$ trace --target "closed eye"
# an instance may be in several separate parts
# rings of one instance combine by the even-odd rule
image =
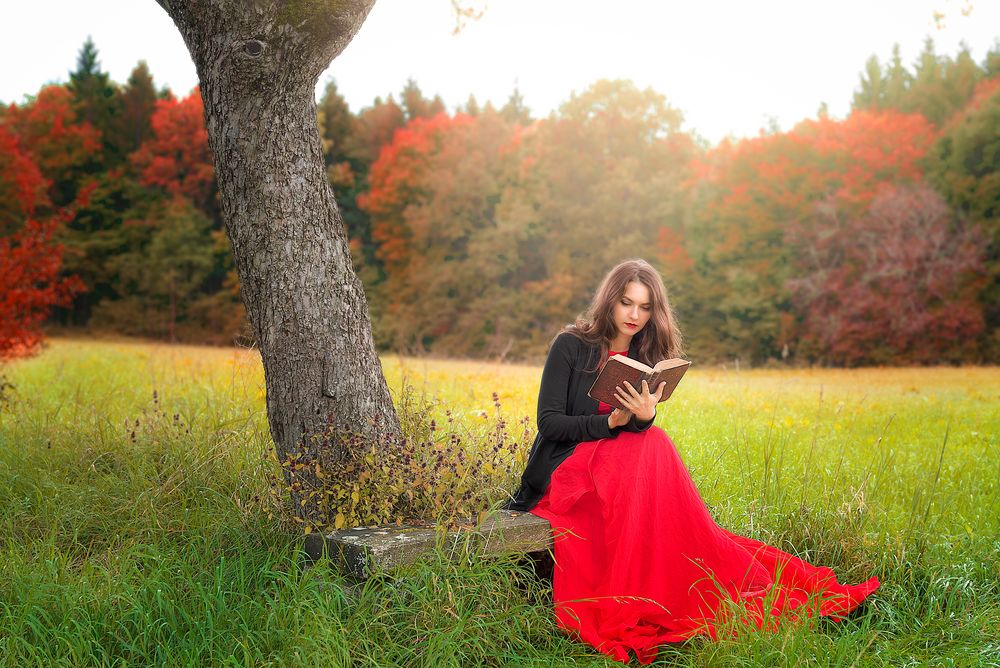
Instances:
[[[640,307],[645,310],[651,310],[651,307],[648,305],[644,305]],[[626,301],[621,301],[622,305],[628,306],[632,304],[631,303]]]

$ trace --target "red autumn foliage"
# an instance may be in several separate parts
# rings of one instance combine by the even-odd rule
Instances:
[[[836,182],[833,194],[843,201],[865,205],[873,199],[883,183],[916,182],[922,175],[920,163],[936,139],[937,133],[934,128],[924,117],[917,114],[903,114],[892,111],[877,112],[856,111],[841,122],[826,117],[803,121],[792,132],[812,143],[815,151],[834,168]]]
[[[920,115],[894,112],[855,111],[847,119],[840,121],[825,117],[803,121],[789,132],[743,140],[735,144],[726,140],[695,163],[692,185],[698,182],[716,190],[718,196],[707,201],[707,217],[742,221],[730,230],[737,235],[742,229],[771,228],[807,214],[817,199],[833,195],[843,203],[865,207],[884,184],[917,181],[922,175],[920,162],[936,138],[936,129]],[[740,246],[742,239],[730,238],[721,248]]]
[[[792,130],[732,143],[725,141],[696,162],[690,185],[693,217],[685,242],[701,266],[692,279],[699,302],[693,312],[692,338],[721,342],[715,353],[736,351],[757,361],[781,355],[787,345],[794,351],[798,338],[786,281],[796,274],[796,258],[804,251],[785,233],[793,221],[812,220],[815,204],[833,196],[843,211],[861,215],[881,189],[922,179],[922,161],[937,136],[935,128],[922,116],[894,112],[856,111],[842,121],[824,117],[801,122]]]
[[[795,245],[809,250],[800,259],[805,270],[801,277],[789,281],[796,302],[805,314],[803,339],[829,362],[845,365],[896,363],[936,363],[968,359],[975,354],[976,337],[984,330],[983,310],[976,297],[984,282],[983,235],[978,228],[956,221],[941,196],[924,184],[889,189],[880,194],[862,216],[844,211],[833,197],[817,207],[817,221],[793,226],[788,233]]]
[[[510,146],[518,130],[496,113],[488,111],[474,117],[464,114],[416,118],[395,133],[393,141],[383,148],[369,175],[370,191],[358,199],[360,207],[370,215],[372,238],[377,245],[374,256],[384,265],[387,279],[379,288],[383,315],[381,333],[397,349],[424,350],[426,345],[454,351],[493,350],[501,354],[515,329],[509,304],[525,279],[525,247],[530,231],[516,213],[502,211],[504,193],[515,157]]]
[[[46,183],[38,167],[28,154],[23,151],[17,137],[4,126],[0,124],[0,237],[12,234],[22,226],[25,219],[34,216],[38,205],[46,200]]]
[[[67,306],[73,295],[83,290],[83,283],[76,277],[58,277],[63,251],[62,246],[51,242],[59,220],[40,221],[29,219],[20,231],[10,237],[0,238],[0,359],[29,355],[33,353],[42,339],[40,325],[54,306]]]
[[[359,196],[357,204],[372,217],[372,238],[378,246],[376,255],[385,265],[389,273],[399,272],[413,257],[412,245],[423,246],[432,232],[424,218],[415,216],[423,183],[429,176],[428,170],[435,152],[440,149],[451,131],[474,123],[473,117],[463,114],[450,117],[442,113],[430,118],[417,118],[395,132],[392,142],[382,147],[378,160],[372,165],[370,176],[370,191]]]
[[[199,91],[196,87],[189,96],[179,100],[172,98],[157,101],[155,110],[151,118],[153,137],[145,142],[132,156],[133,163],[139,172],[140,180],[144,185],[161,188],[169,193],[187,197],[200,208],[207,211],[213,194],[214,168],[205,125],[203,102]]]
[[[4,125],[0,127],[0,189],[12,183],[15,207],[5,205],[3,225],[5,236],[0,237],[0,359],[29,355],[36,349],[41,340],[40,326],[52,307],[67,305],[74,294],[84,289],[82,282],[77,277],[59,277],[63,251],[62,245],[53,243],[53,236],[61,220],[71,215],[68,211],[57,217],[41,220],[34,216],[44,199],[44,181],[38,168],[23,149],[15,136]]]
[[[22,106],[10,105],[3,122],[17,138],[22,151],[27,154],[51,185],[78,180],[81,171],[95,153],[101,150],[101,133],[87,122],[78,122],[72,104],[72,93],[64,86],[53,85],[43,88],[31,102]],[[52,198],[59,204],[59,197]]]

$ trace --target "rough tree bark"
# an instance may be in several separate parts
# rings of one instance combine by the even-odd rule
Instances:
[[[323,431],[331,414],[338,425],[363,436],[367,443],[381,444],[399,434],[399,424],[372,338],[368,306],[360,281],[353,269],[345,229],[325,172],[317,126],[314,92],[319,76],[357,33],[375,0],[157,0],[178,27],[197,68],[226,228],[233,252],[247,313],[259,346],[265,374],[268,419],[279,461],[298,453],[300,460],[326,462],[343,456],[346,445],[341,439],[320,441],[310,436]],[[313,468],[311,464],[294,475],[285,470],[295,508],[303,519],[324,523],[307,494]]]

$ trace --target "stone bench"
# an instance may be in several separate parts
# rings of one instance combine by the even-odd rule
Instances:
[[[373,574],[411,563],[442,545],[440,536],[433,526],[391,525],[346,529],[326,534],[310,534],[305,537],[305,550],[309,558],[316,561],[325,553],[346,572],[359,579],[364,579]],[[449,531],[442,542],[446,554],[468,554],[472,548],[479,554],[523,554],[546,551],[552,547],[551,528],[549,522],[526,512],[500,510],[491,512],[478,526]]]

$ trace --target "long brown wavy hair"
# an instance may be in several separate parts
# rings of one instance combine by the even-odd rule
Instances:
[[[607,273],[596,292],[588,309],[577,316],[574,324],[567,325],[562,331],[568,332],[587,343],[598,347],[600,353],[592,368],[588,368],[586,372],[593,372],[600,368],[610,349],[610,343],[617,334],[613,316],[614,305],[624,296],[627,285],[631,282],[636,281],[646,286],[650,294],[651,317],[643,329],[634,335],[631,347],[637,347],[637,359],[650,366],[661,360],[683,356],[682,336],[668,299],[667,292],[659,272],[642,258],[633,258],[621,262]]]

